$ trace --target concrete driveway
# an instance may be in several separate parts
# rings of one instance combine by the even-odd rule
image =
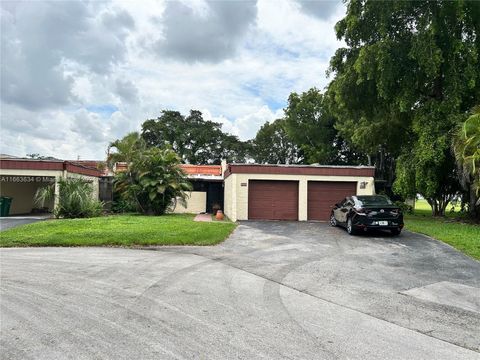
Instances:
[[[475,359],[480,359],[480,264],[445,245],[422,236],[405,233],[398,237],[382,235],[350,237],[341,229],[318,223],[251,222],[242,224],[226,242],[216,247],[167,247],[148,251],[113,248],[37,248],[1,250],[1,350],[4,359],[133,359]]]
[[[6,217],[0,217],[0,231],[6,230],[15,227],[36,222],[44,220],[51,218],[51,214],[43,215],[42,214],[38,215],[14,216]]]

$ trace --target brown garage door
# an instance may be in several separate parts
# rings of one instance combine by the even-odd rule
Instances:
[[[249,180],[248,203],[248,218],[252,220],[298,220],[298,181],[285,181]]]
[[[348,196],[356,195],[356,182],[334,182],[308,181],[308,220],[328,220],[331,212],[331,206]]]

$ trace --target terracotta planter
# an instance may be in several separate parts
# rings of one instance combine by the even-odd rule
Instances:
[[[224,215],[222,210],[217,210],[215,217],[218,220],[222,220],[224,219]]]

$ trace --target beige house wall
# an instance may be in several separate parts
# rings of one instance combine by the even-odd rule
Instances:
[[[237,174],[233,173],[225,181],[225,196],[224,200],[225,204],[225,213],[232,221],[243,220],[248,220],[248,184],[249,180],[283,180],[298,181],[299,185],[299,212],[298,217],[299,221],[307,221],[308,189],[308,181],[357,182],[357,195],[371,195],[375,193],[373,177],[343,176],[296,175],[266,174]],[[366,183],[365,188],[361,188],[361,183]]]
[[[225,215],[233,221],[236,221],[236,173],[235,175],[231,175],[224,180],[224,208],[223,210]]]
[[[0,182],[0,190],[1,196],[8,196],[13,198],[10,209],[10,215],[28,214],[35,208],[39,208],[39,205],[34,204],[34,197],[37,189],[43,186],[49,185],[49,183],[39,182],[22,183],[8,182]],[[50,211],[53,210],[53,201],[48,203],[44,204]]]
[[[207,193],[205,192],[193,191],[188,193],[186,202],[186,206],[183,206],[180,201],[177,200],[177,204],[174,210],[174,213],[193,213],[197,214],[199,213],[206,212],[206,201]]]

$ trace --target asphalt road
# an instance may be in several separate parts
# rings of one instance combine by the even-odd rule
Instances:
[[[350,237],[341,229],[331,228],[323,223],[243,223],[226,242],[216,247],[168,247],[149,251],[113,248],[47,248],[1,249],[1,357],[7,359],[389,359],[480,359],[480,264],[445,245],[422,236],[405,233],[397,238],[382,235]]]

